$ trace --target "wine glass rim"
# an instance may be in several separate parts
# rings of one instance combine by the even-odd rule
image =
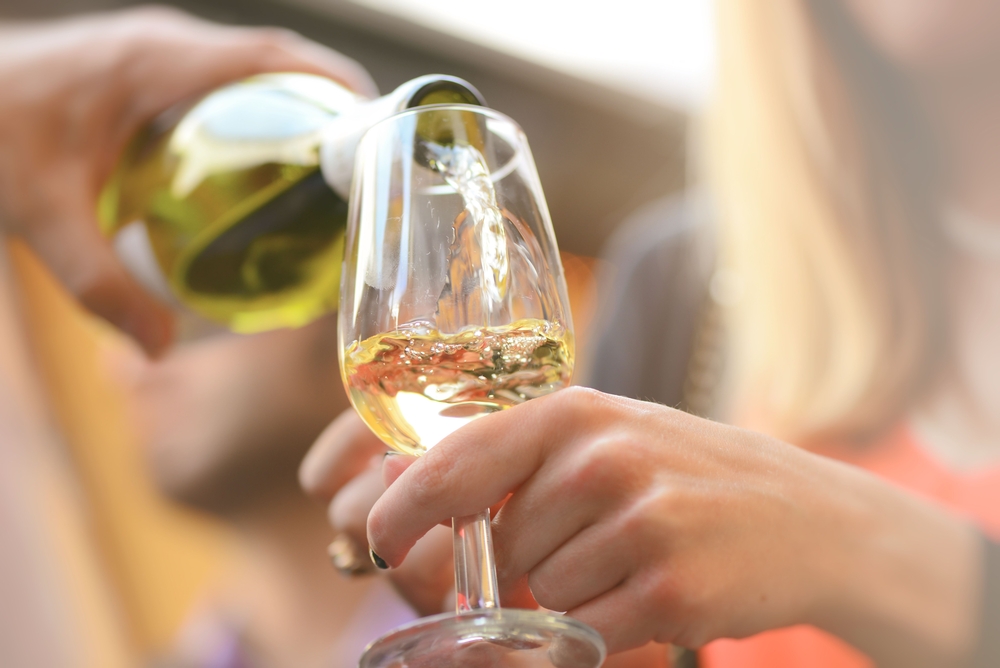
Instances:
[[[582,641],[590,642],[599,653],[600,659],[596,665],[600,665],[606,656],[606,644],[598,632],[586,624],[566,615],[538,610],[533,610],[510,608],[489,608],[459,613],[447,612],[414,620],[393,629],[372,641],[366,646],[358,666],[363,666],[366,659],[387,644],[405,637],[426,627],[436,627],[443,629],[462,627],[471,629],[485,625],[504,622],[513,623],[541,624],[551,631],[558,631]]]
[[[519,124],[513,119],[507,115],[485,106],[468,104],[449,103],[447,104],[429,104],[410,108],[400,111],[377,122],[368,128],[365,134],[370,133],[380,127],[402,119],[432,111],[461,111],[475,113],[509,124],[521,132],[523,131]]]

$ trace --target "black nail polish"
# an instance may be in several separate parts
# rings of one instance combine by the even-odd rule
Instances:
[[[372,561],[379,569],[386,570],[390,568],[387,562],[374,552],[374,550],[370,548],[369,553]]]

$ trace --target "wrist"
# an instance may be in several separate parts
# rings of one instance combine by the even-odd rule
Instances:
[[[939,507],[896,488],[864,472],[841,465],[838,483],[830,491],[827,510],[833,519],[823,547],[826,553],[820,560],[819,592],[810,622],[838,636],[871,655],[879,665],[934,666],[959,665],[971,651],[976,635],[982,563],[981,540],[972,526]]]

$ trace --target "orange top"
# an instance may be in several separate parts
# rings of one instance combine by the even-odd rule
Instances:
[[[835,458],[861,467],[910,491],[936,501],[973,521],[989,537],[1000,540],[1000,465],[973,472],[956,472],[934,458],[920,446],[909,429],[901,426],[876,446],[855,451],[838,451]],[[699,652],[700,664],[708,668],[797,668],[803,666],[814,668],[869,668],[875,666],[870,658],[839,639],[813,627],[802,625],[763,633],[743,640],[719,640],[708,645]]]

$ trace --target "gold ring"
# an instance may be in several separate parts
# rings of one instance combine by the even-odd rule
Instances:
[[[355,577],[372,573],[375,569],[374,565],[368,557],[367,552],[359,548],[353,539],[347,534],[342,532],[338,534],[328,547],[328,554],[335,568],[345,577]]]

